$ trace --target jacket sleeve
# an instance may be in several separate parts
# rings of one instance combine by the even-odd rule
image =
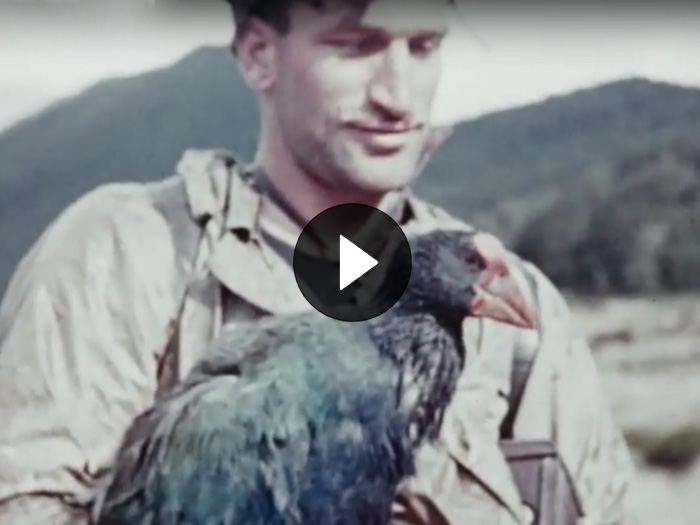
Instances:
[[[0,307],[0,505],[3,525],[61,524],[79,525],[88,521],[84,508],[90,503],[97,485],[131,419],[152,402],[157,383],[158,359],[166,343],[170,318],[176,310],[171,284],[174,255],[166,223],[150,205],[141,185],[119,184],[100,187],[72,204],[52,223],[20,263]]]
[[[635,522],[627,498],[634,472],[632,457],[621,431],[616,422],[593,356],[584,336],[579,329],[563,296],[535,266],[527,263],[525,268],[533,278],[538,297],[540,322],[542,332],[538,353],[514,428],[516,437],[535,439],[545,437],[553,440],[570,472],[584,508],[587,525],[621,525]]]

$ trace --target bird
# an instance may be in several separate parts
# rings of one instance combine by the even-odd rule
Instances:
[[[526,328],[535,327],[535,316],[498,248],[480,234],[459,230],[440,230],[413,236],[410,241],[412,263],[409,282],[401,298],[387,312],[364,322],[341,322],[315,311],[248,321],[223,330],[180,383],[137,417],[124,435],[97,512],[96,525],[385,525],[390,523],[392,503],[400,483],[415,473],[414,454],[421,445],[438,439],[441,422],[468,357],[461,333],[465,316],[486,316]]]

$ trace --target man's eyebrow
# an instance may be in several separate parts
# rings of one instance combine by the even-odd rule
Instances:
[[[349,14],[345,14],[334,24],[326,32],[345,31],[371,31],[373,32],[382,31],[386,32],[380,27],[364,24],[362,22],[357,15]]]
[[[321,33],[325,35],[341,32],[351,33],[355,32],[362,33],[372,33],[388,35],[394,32],[389,30],[384,27],[364,23],[359,20],[357,16],[346,14],[341,17],[337,22]],[[438,26],[417,26],[406,31],[411,34],[416,34],[422,36],[443,35],[448,32],[448,24],[442,24]]]

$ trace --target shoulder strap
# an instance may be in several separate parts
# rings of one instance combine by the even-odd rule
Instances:
[[[539,345],[530,345],[524,344],[522,340],[517,340],[513,352],[513,357],[511,373],[511,385],[509,397],[509,405],[508,410],[501,424],[500,431],[500,439],[514,439],[513,429],[514,424],[529,376],[531,370],[534,363]],[[537,288],[533,277],[525,270],[524,274],[532,290],[535,297],[535,301],[537,304],[537,298],[536,294]]]
[[[212,168],[212,154],[229,169],[238,164],[237,157],[225,150],[209,150],[204,152],[192,151],[185,154],[178,165],[177,173],[163,180],[149,183],[146,187],[154,206],[163,216],[170,230],[176,254],[178,275],[176,293],[180,300],[176,316],[171,327],[171,333],[158,370],[158,395],[171,388],[178,380],[180,353],[180,342],[181,320],[192,280],[200,245],[205,233],[206,224],[212,217],[211,212],[196,211],[188,187],[188,182],[208,184],[212,181],[202,181],[201,177],[206,178],[210,173],[206,172]],[[228,197],[231,178],[227,175],[223,192]],[[226,201],[224,208],[229,207]]]
[[[171,328],[171,336],[165,349],[158,372],[158,396],[163,391],[170,388],[177,380],[177,372],[179,368],[179,342],[180,325],[179,320],[183,312],[189,284],[204,229],[191,215],[185,182],[183,175],[175,175],[163,180],[145,184],[155,207],[164,217],[171,233],[178,261],[177,297],[181,297],[174,325]]]
[[[154,205],[163,216],[171,232],[177,256],[183,270],[192,270],[203,231],[203,225],[200,224],[191,216],[185,181],[183,175],[175,175],[166,179],[146,185]]]

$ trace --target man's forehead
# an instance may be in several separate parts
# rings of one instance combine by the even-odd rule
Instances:
[[[303,12],[302,18],[317,18],[328,29],[350,30],[365,27],[393,31],[432,30],[447,30],[451,14],[450,9],[452,3],[448,0],[324,0],[319,7],[313,2],[300,2],[297,6],[299,10]]]

